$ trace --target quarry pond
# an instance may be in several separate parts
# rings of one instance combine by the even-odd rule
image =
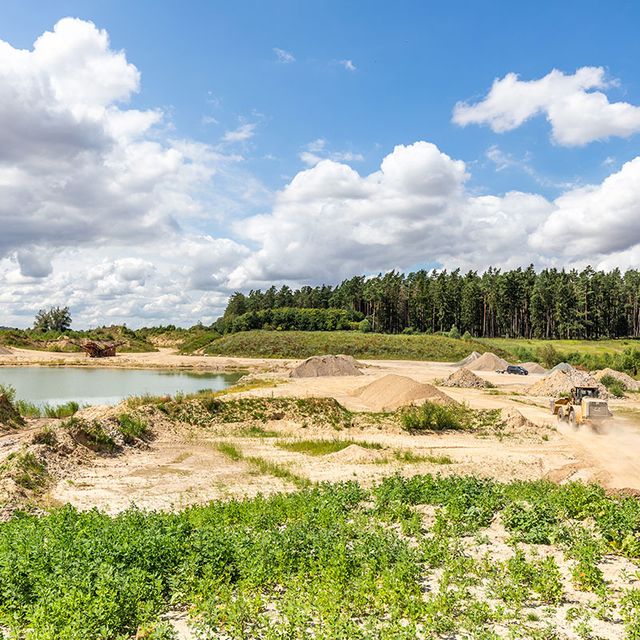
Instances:
[[[82,405],[116,404],[125,398],[134,395],[173,395],[177,393],[193,393],[203,389],[222,390],[232,385],[241,377],[243,373],[210,373],[156,370],[58,367],[0,367],[0,385],[11,385],[16,391],[16,398],[40,405],[59,405],[73,400]]]

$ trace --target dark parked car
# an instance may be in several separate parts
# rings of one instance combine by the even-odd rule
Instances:
[[[528,375],[529,372],[523,367],[518,365],[509,365],[506,369],[501,372],[503,373],[521,375]]]

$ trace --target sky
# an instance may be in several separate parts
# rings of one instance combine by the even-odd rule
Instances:
[[[54,305],[70,306],[76,328],[123,322],[130,326],[209,323],[221,314],[230,293],[271,286],[335,283],[354,275],[423,268],[483,270],[488,267],[638,268],[640,256],[640,39],[640,3],[628,1],[501,2],[257,1],[220,2],[3,0],[0,4],[0,325],[28,327],[39,309]]]

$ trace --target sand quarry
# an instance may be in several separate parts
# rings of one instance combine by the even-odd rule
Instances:
[[[313,482],[356,480],[368,485],[392,474],[412,475],[421,473],[472,474],[504,480],[545,478],[558,482],[577,480],[597,482],[612,490],[640,491],[640,402],[632,393],[628,398],[609,400],[615,417],[601,433],[557,424],[549,410],[549,394],[544,393],[549,384],[542,372],[523,376],[497,373],[492,365],[503,364],[493,356],[475,357],[463,368],[449,363],[401,361],[357,361],[347,358],[338,363],[320,359],[317,366],[333,375],[319,375],[306,361],[180,356],[165,348],[158,353],[128,354],[99,362],[99,366],[186,368],[213,370],[242,369],[249,371],[248,380],[266,380],[268,385],[247,390],[235,395],[268,398],[332,398],[358,416],[353,426],[341,429],[276,413],[228,425],[211,427],[152,424],[153,438],[139,446],[129,447],[115,455],[88,453],[69,455],[42,501],[47,505],[70,503],[82,509],[98,508],[113,514],[134,504],[146,509],[173,509],[213,499],[248,496],[295,489],[294,483],[257,469],[246,460],[258,458],[281,466]],[[465,403],[473,409],[499,409],[507,427],[503,432],[481,435],[465,432],[409,434],[380,414],[427,400],[442,403]],[[79,355],[15,350],[0,357],[0,365],[87,365],[87,360]],[[35,430],[48,423],[55,429],[59,422],[41,419],[0,435],[0,461],[29,442]],[[344,439],[349,445],[341,451],[325,455],[311,455],[281,448],[282,443],[311,439]],[[229,443],[242,452],[243,458],[234,461],[219,451],[220,442]],[[108,409],[92,408],[96,417]],[[406,461],[407,452],[419,460]],[[557,379],[551,379],[553,390],[558,388]],[[448,378],[454,386],[442,386]]]

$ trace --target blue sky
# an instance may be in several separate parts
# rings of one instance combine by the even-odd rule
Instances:
[[[0,250],[0,283],[12,289],[0,302],[13,322],[29,317],[43,291],[59,288],[59,297],[46,295],[46,302],[70,297],[87,324],[106,315],[120,320],[133,314],[138,322],[162,320],[157,302],[161,277],[174,283],[183,322],[216,316],[230,290],[276,282],[302,283],[424,264],[484,268],[483,259],[470,257],[466,241],[484,231],[470,227],[462,241],[438,256],[438,242],[403,253],[374,249],[391,244],[357,219],[356,209],[336,210],[347,198],[358,202],[370,186],[366,179],[397,146],[426,141],[453,162],[464,161],[464,170],[431,164],[429,147],[420,147],[422,173],[451,170],[455,184],[447,194],[452,208],[462,206],[454,198],[465,197],[463,229],[489,205],[482,197],[500,199],[500,213],[509,221],[537,218],[524,238],[513,236],[513,242],[533,241],[520,254],[508,255],[503,247],[484,258],[505,267],[523,263],[570,265],[586,260],[602,267],[633,265],[637,238],[626,242],[614,237],[604,247],[592,242],[599,230],[592,230],[568,253],[560,246],[550,253],[541,246],[541,233],[570,231],[569,216],[588,216],[594,204],[581,201],[576,215],[575,189],[603,183],[637,155],[636,105],[640,105],[639,43],[640,5],[636,2],[256,2],[41,2],[5,0],[0,6],[0,39],[15,49],[32,50],[36,39],[66,17],[78,18],[109,35],[104,60],[122,50],[140,78],[123,84],[100,108],[162,113],[161,119],[143,132],[146,141],[157,141],[165,152],[178,147],[184,161],[170,196],[145,205],[158,212],[155,225],[179,228],[185,256],[196,257],[199,265],[177,263],[168,271],[160,246],[108,234],[85,205],[77,199],[56,210],[57,199],[44,195],[39,210],[64,218],[72,208],[91,232],[80,238],[68,231],[25,239],[21,231]],[[564,101],[585,98],[567,79],[545,90],[544,105],[509,130],[500,131],[501,105],[490,112],[473,110],[465,127],[452,121],[456,103],[481,104],[495,80],[516,73],[522,83],[546,78],[555,68],[570,78],[582,67],[602,68],[602,77],[588,84],[586,94],[602,93],[608,102],[630,104],[627,124],[606,121],[619,117],[614,109],[597,110],[597,130],[576,132]],[[354,245],[341,247],[344,254],[314,254],[310,248],[337,242],[323,233],[322,220],[334,225],[350,217]],[[447,218],[432,214],[433,198],[441,187],[401,222],[434,237]],[[99,299],[88,290],[81,294],[68,274],[76,262],[111,283]],[[267,246],[264,237],[287,233],[294,222],[303,228],[280,245]],[[310,260],[284,257],[287,269],[274,263],[292,248],[306,249]],[[145,211],[120,202],[117,215],[141,219]],[[300,197],[299,182],[313,183],[313,203]],[[528,194],[526,205],[504,201],[509,192]],[[54,89],[59,75],[53,47],[49,73]],[[347,196],[330,192],[336,180],[349,182]],[[300,222],[307,208],[319,211],[313,225]],[[197,159],[184,151],[185,140],[201,146]],[[78,106],[67,95],[61,103],[78,119]],[[376,211],[383,215],[390,200],[378,193]],[[569,214],[554,201],[569,194]],[[520,99],[515,95],[506,108],[512,118]],[[70,59],[81,65],[85,50],[79,47]],[[118,269],[123,265],[139,279],[126,280]],[[24,168],[18,161],[0,158],[5,167]],[[64,46],[77,36],[70,32],[56,40]],[[184,177],[189,168],[201,168],[200,178]],[[412,174],[408,155],[398,172]],[[405,193],[407,208],[421,188]],[[630,233],[627,217],[620,226],[626,240]],[[180,282],[180,269],[188,271],[189,283]],[[19,70],[3,83],[19,82]],[[204,148],[217,159],[201,159]],[[220,256],[208,263],[200,254]],[[158,193],[161,183],[147,187]]]

